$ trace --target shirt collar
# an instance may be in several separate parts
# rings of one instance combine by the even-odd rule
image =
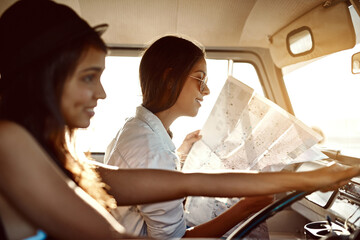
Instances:
[[[163,141],[168,147],[171,151],[175,152],[176,148],[169,135],[163,125],[160,119],[154,114],[143,106],[138,106],[136,110],[136,117],[144,122],[157,134],[158,134]]]

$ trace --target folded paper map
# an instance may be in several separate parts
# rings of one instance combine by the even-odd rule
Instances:
[[[222,171],[245,170],[268,171],[279,171],[289,164],[319,159],[325,157],[321,152],[312,147],[323,138],[319,134],[273,102],[258,94],[251,88],[233,77],[229,77],[226,82],[210,114],[201,131],[202,139],[194,144],[183,166],[183,172],[196,171]],[[233,200],[226,199],[194,198],[187,198],[186,209],[188,213],[188,221],[198,224],[211,219],[233,204]]]

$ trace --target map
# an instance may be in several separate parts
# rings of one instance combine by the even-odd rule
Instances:
[[[249,171],[279,171],[289,164],[313,160],[322,158],[325,156],[313,146],[323,138],[319,134],[292,115],[268,99],[256,93],[253,89],[234,78],[230,76],[227,80],[210,114],[201,131],[202,139],[194,144],[183,166],[183,172],[202,171],[232,171],[236,170]],[[194,197],[189,197],[186,203],[187,221],[196,225],[212,219],[234,204],[234,199]]]

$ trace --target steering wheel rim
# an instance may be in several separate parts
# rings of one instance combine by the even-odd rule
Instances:
[[[312,192],[296,191],[295,191],[269,205],[250,217],[232,232],[225,240],[241,239],[243,238],[249,233],[257,226],[268,218],[272,216],[286,207],[299,200]]]

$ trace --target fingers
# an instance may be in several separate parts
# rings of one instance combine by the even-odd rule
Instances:
[[[187,135],[185,138],[185,140],[188,140],[194,138],[201,138],[200,131],[201,130],[197,130],[195,131],[194,131],[188,134]]]
[[[194,143],[202,138],[202,135],[200,135],[200,130],[197,130],[193,132],[188,134],[185,139],[184,138],[183,144],[186,144],[191,147],[193,144]]]
[[[342,181],[339,183],[333,185],[329,187],[327,187],[320,189],[321,192],[325,192],[332,191],[336,190],[346,185],[349,181],[347,179],[346,181]]]
[[[360,168],[356,166],[357,167],[351,167],[338,164],[335,164],[330,167],[329,167],[332,172],[333,170],[335,177],[339,178],[338,179],[338,182],[344,181],[348,181],[352,178],[360,175]]]
[[[181,145],[177,150],[178,154],[184,156],[188,154],[191,148],[195,142],[199,141],[202,137],[202,135],[200,135],[200,130],[196,130],[196,131],[189,133],[185,138],[182,144]]]
[[[334,164],[330,166],[323,168],[324,173],[323,177],[324,183],[327,182],[324,186],[320,188],[320,191],[324,192],[332,190],[335,190],[345,185],[354,177],[359,176],[360,172],[360,168],[358,167],[351,167],[338,164]],[[321,181],[320,177],[318,180]]]

